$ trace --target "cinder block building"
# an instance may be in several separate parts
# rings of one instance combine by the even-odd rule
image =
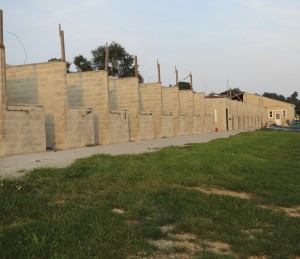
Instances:
[[[295,105],[289,103],[276,100],[269,98],[249,93],[243,92],[233,97],[233,99],[243,103],[245,103],[251,106],[262,107],[258,110],[263,110],[262,116],[261,120],[262,126],[267,126],[265,125],[275,123],[278,125],[289,125],[295,116]]]
[[[147,140],[217,131],[228,131],[238,129],[259,128],[271,123],[282,125],[289,124],[295,116],[295,105],[247,93],[238,94],[232,98],[214,97],[205,97],[205,93],[196,93],[190,90],[179,90],[178,86],[162,87],[160,83],[139,84],[137,77],[119,78],[109,77],[107,70],[89,72],[67,73],[66,62],[60,61],[14,66],[7,66],[5,62],[5,51],[3,39],[2,11],[0,10],[0,125],[0,156],[42,151],[48,149],[67,149],[92,145],[116,143]]]

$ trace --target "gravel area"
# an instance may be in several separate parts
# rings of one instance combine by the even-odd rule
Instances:
[[[108,154],[112,155],[129,154],[135,154],[147,152],[152,152],[165,147],[172,146],[182,146],[189,143],[203,143],[208,142],[214,139],[222,138],[226,138],[232,135],[253,130],[254,129],[241,129],[243,130],[238,130],[219,132],[215,132],[202,134],[160,139],[136,142],[123,143],[80,148],[58,151],[48,151],[35,153],[16,155],[0,158],[0,177],[19,177],[25,174],[26,172],[35,168],[44,167],[65,167],[73,163],[76,159],[81,158],[89,157],[95,154]]]

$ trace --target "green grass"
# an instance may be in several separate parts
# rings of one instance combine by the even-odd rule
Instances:
[[[119,156],[99,155],[79,160],[71,166],[63,169],[44,168],[32,171],[23,178],[16,180],[0,179],[0,258],[129,258],[158,257],[184,253],[196,258],[227,258],[257,256],[268,256],[274,258],[292,258],[300,255],[300,218],[288,216],[282,212],[260,207],[264,205],[271,207],[300,207],[300,134],[296,132],[281,132],[257,131],[215,141],[205,144],[192,144],[181,148],[171,147],[156,152],[137,155],[125,155]],[[163,249],[153,245],[151,241],[169,240],[176,242],[176,234],[190,233],[197,238],[187,242],[203,248],[193,251],[180,245]],[[223,195],[205,194],[191,187],[211,187],[252,194],[252,199],[248,200]],[[220,242],[230,245],[230,251],[218,253],[212,250],[208,242]],[[123,214],[113,213],[114,207],[123,210]],[[171,226],[168,232],[161,230],[165,226]]]

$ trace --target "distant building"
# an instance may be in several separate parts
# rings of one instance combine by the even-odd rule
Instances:
[[[289,125],[295,117],[295,105],[285,102],[253,94],[244,92],[241,93],[236,95],[231,99],[241,101],[248,104],[262,106],[265,110],[265,112],[264,121],[268,124],[276,123],[278,125]]]

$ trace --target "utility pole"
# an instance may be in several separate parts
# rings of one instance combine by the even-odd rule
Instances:
[[[61,44],[61,55],[62,61],[66,62],[64,61],[66,61],[65,50],[65,45],[64,36],[64,32],[61,28],[61,24],[59,24],[59,33]]]

